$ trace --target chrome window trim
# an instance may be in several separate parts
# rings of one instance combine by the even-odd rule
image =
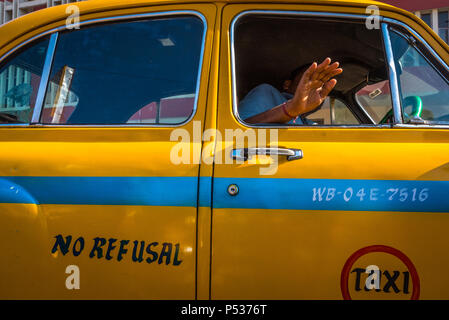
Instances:
[[[208,26],[206,18],[201,12],[193,10],[173,10],[175,11],[152,12],[148,13],[124,15],[111,17],[100,18],[82,21],[79,22],[80,26],[87,25],[92,25],[104,22],[128,20],[131,22],[138,19],[159,17],[188,15],[195,16],[201,20],[203,24],[202,45],[201,45],[195,95],[194,105],[191,116],[183,122],[178,124],[162,124],[158,125],[154,124],[100,124],[96,125],[85,124],[42,124],[38,123],[22,124],[7,124],[9,125],[28,126],[33,125],[33,128],[40,127],[78,127],[76,128],[101,127],[148,128],[172,128],[184,126],[190,122],[195,117],[198,107],[201,77],[203,69],[205,49]],[[31,38],[21,43],[3,55],[0,59],[0,64],[6,58],[17,50],[33,41],[50,34],[55,34],[67,29],[66,26],[61,26],[46,31]],[[41,77],[41,82],[39,86],[39,93],[41,88],[43,79]],[[32,121],[38,116],[33,113]],[[48,80],[44,87],[47,88]],[[75,32],[79,29],[76,29],[71,32]],[[0,127],[4,125],[0,123]],[[40,120],[40,113],[38,118]]]
[[[301,128],[390,128],[406,128],[449,129],[449,125],[417,125],[403,124],[402,120],[398,123],[394,124],[366,125],[336,126],[310,125],[300,125],[296,126],[288,125],[254,125],[245,123],[239,116],[237,108],[236,82],[235,59],[235,48],[234,44],[235,36],[235,28],[236,24],[241,17],[250,14],[265,14],[288,15],[333,18],[366,19],[369,15],[352,14],[325,12],[303,11],[267,10],[247,10],[241,12],[234,17],[231,23],[230,28],[231,79],[232,83],[231,87],[232,103],[232,109],[233,115],[239,124],[249,128],[269,128],[278,129]],[[418,33],[405,23],[390,18],[380,17],[380,21],[383,29],[385,23],[401,26],[407,30],[424,45],[429,52],[446,68],[449,70],[448,66],[440,56],[435,51]],[[399,112],[395,111],[395,120],[401,114],[400,101],[399,102],[399,109],[397,109],[397,104],[400,96],[396,94],[394,99],[392,96],[393,104],[393,109],[396,102],[396,108]],[[384,37],[383,42],[386,47],[387,43],[384,32],[386,31],[382,30]],[[389,40],[388,44],[391,48],[391,43]],[[391,74],[390,77],[390,83],[391,81]]]
[[[449,125],[443,124],[445,125],[439,124],[406,124],[400,123],[402,124],[396,124],[392,127],[394,128],[398,128],[402,129],[406,128],[408,129],[412,128],[423,129],[449,129]]]
[[[383,21],[381,26],[383,34],[385,50],[389,72],[389,76],[391,95],[393,107],[395,123],[402,123],[403,121],[402,114],[402,110],[400,98],[399,86],[397,76],[396,66],[395,64],[393,50],[391,45],[391,41],[387,22],[386,24]]]
[[[49,42],[47,49],[43,70],[36,98],[35,105],[32,116],[30,124],[34,124],[39,122],[41,112],[43,108],[47,87],[49,80],[52,65],[56,48],[59,33],[56,32],[51,34]]]
[[[1,125],[0,123],[0,128],[3,127],[21,127],[21,128],[25,127],[29,127],[31,125],[28,123],[2,123]]]

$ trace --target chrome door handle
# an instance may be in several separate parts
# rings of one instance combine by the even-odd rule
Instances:
[[[231,152],[231,157],[235,160],[246,161],[250,159],[255,155],[271,155],[286,156],[288,161],[297,160],[303,158],[303,154],[302,150],[298,149],[286,148],[243,148],[241,149],[233,149]]]

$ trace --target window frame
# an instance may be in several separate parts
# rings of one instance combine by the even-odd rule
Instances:
[[[93,19],[78,22],[80,26],[87,25],[93,26],[107,23],[122,22],[131,22],[163,17],[194,16],[198,18],[202,21],[203,27],[201,45],[197,75],[195,97],[193,109],[190,117],[181,123],[173,124],[81,124],[44,124],[40,123],[40,119],[43,109],[45,96],[49,82],[50,72],[52,68],[60,31],[66,31],[66,25],[51,29],[34,36],[21,43],[0,57],[0,64],[12,54],[24,46],[29,44],[45,36],[50,35],[50,39],[46,54],[43,71],[37,94],[36,102],[31,121],[25,124],[16,123],[0,124],[0,127],[6,126],[35,127],[64,127],[87,128],[96,128],[101,127],[112,128],[116,127],[125,128],[171,128],[180,127],[190,123],[197,113],[201,81],[201,77],[203,70],[204,58],[206,43],[206,39],[208,28],[207,20],[201,12],[194,10],[174,10],[172,11],[166,11],[135,14],[122,15]],[[76,32],[76,29],[69,32]]]
[[[366,21],[369,16],[370,15],[352,14],[328,12],[306,11],[282,10],[246,10],[239,13],[232,19],[229,32],[231,67],[231,80],[232,84],[231,88],[232,102],[232,113],[234,118],[237,122],[245,127],[252,128],[265,128],[288,129],[314,128],[329,129],[335,128],[339,129],[346,128],[391,128],[391,124],[377,124],[345,125],[300,125],[258,124],[249,124],[245,122],[239,117],[238,110],[236,74],[236,70],[235,47],[234,43],[235,39],[235,28],[238,21],[242,16],[253,14],[267,15],[267,14],[305,17],[328,18],[340,18]],[[381,42],[385,43],[384,38]],[[366,110],[362,110],[365,114]],[[384,47],[384,54],[385,52],[385,45]]]
[[[449,129],[449,124],[407,124],[403,123],[402,111],[401,94],[399,91],[398,80],[391,43],[390,34],[390,26],[396,26],[405,29],[410,34],[409,38],[412,37],[412,45],[422,56],[440,75],[444,79],[449,83],[449,78],[442,73],[441,68],[445,69],[445,73],[449,73],[449,66],[424,39],[421,35],[408,25],[395,19],[381,17],[382,30],[386,47],[390,79],[390,86],[393,99],[393,107],[395,118],[394,128],[415,128],[420,129],[424,128],[431,129]],[[426,51],[425,53],[417,44],[418,42]],[[429,53],[433,58],[429,58]]]
[[[319,128],[324,129],[341,128],[367,128],[371,129],[394,128],[426,128],[449,129],[449,125],[431,124],[420,125],[412,124],[404,124],[402,121],[401,108],[399,91],[397,87],[397,81],[396,72],[394,67],[391,43],[388,32],[388,25],[396,25],[405,29],[423,45],[441,65],[444,68],[449,72],[449,66],[422,37],[419,33],[406,24],[395,19],[380,16],[381,31],[387,69],[390,85],[392,104],[395,117],[395,123],[391,124],[355,125],[305,125],[295,126],[291,125],[249,124],[245,122],[239,117],[238,110],[236,72],[235,41],[235,31],[236,25],[240,18],[246,15],[253,14],[267,15],[265,14],[326,18],[338,18],[358,20],[365,20],[371,16],[360,14],[352,14],[328,12],[304,11],[282,10],[256,10],[244,10],[233,17],[230,25],[229,38],[231,77],[231,88],[232,114],[235,120],[244,127],[253,128],[299,129],[304,128]],[[434,63],[430,63],[435,67]],[[395,85],[395,90],[392,89]]]

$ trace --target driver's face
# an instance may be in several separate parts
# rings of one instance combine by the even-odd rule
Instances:
[[[285,80],[284,83],[283,87],[284,91],[293,95],[295,94],[297,88],[300,81],[302,77],[303,73],[301,73],[297,75],[293,81],[291,80]]]

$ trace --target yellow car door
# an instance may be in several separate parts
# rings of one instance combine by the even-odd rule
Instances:
[[[447,264],[449,214],[449,170],[448,91],[448,47],[419,20],[389,6],[381,6],[379,28],[370,31],[365,27],[367,3],[331,6],[324,1],[319,5],[232,4],[224,7],[222,24],[218,120],[218,129],[224,141],[217,144],[214,169],[213,192],[211,279],[211,299],[449,299],[448,276],[444,271]],[[363,112],[345,111],[353,118],[335,117],[323,106],[320,112],[308,117],[311,122],[305,125],[250,125],[238,116],[238,105],[246,86],[250,88],[267,79],[266,74],[278,76],[289,60],[323,59],[330,54],[338,55],[332,48],[340,49],[344,74],[338,80],[337,91],[357,77],[357,70],[364,70],[363,60],[373,66],[375,57],[383,66],[384,81],[373,73],[359,75],[372,80],[373,84],[351,87],[352,97],[347,93],[335,97],[329,108],[339,112],[334,102],[339,99]],[[332,31],[328,37],[311,37],[310,32]],[[390,109],[374,105],[382,95]],[[307,52],[317,52],[317,57],[309,57]],[[374,50],[379,50],[379,57],[373,55]]]
[[[195,299],[198,179],[199,161],[180,162],[172,150],[179,142],[170,137],[174,129],[182,130],[193,136],[196,121],[204,121],[211,51],[216,9],[213,4],[153,6],[116,1],[105,9],[103,3],[87,1],[78,4],[82,18],[79,25],[66,27],[66,5],[31,14],[2,27],[0,82],[0,150],[0,224],[2,228],[0,239],[2,256],[0,294],[1,299],[33,298],[46,299],[124,299]],[[194,160],[199,157],[201,144],[189,141],[186,147]],[[23,26],[36,28],[24,32]]]

